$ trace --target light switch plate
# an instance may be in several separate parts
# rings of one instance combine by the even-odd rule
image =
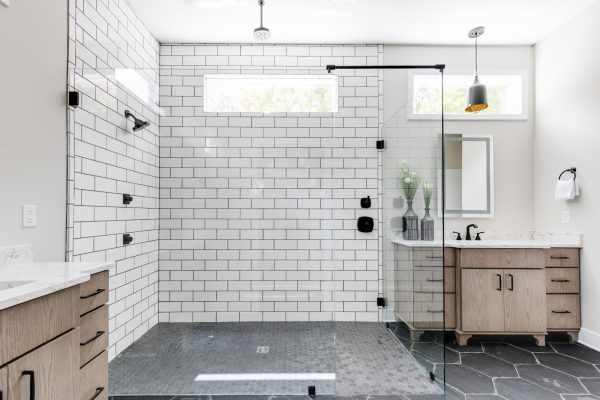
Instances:
[[[571,220],[570,215],[570,211],[566,210],[561,212],[561,219],[562,223],[566,224],[570,224]]]
[[[23,226],[24,228],[33,227],[37,226],[37,207],[34,205],[23,205]]]

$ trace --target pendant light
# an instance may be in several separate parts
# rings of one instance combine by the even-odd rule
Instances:
[[[263,26],[263,12],[264,0],[259,0],[258,3],[260,7],[260,26],[254,30],[254,36],[256,40],[262,41],[267,40],[271,38],[271,34],[269,29]]]
[[[467,90],[465,104],[465,112],[477,113],[488,108],[487,95],[487,87],[479,82],[478,71],[478,39],[484,32],[484,27],[476,27],[469,32],[468,36],[475,39],[475,76],[473,85]]]

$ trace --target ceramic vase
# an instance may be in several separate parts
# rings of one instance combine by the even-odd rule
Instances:
[[[425,208],[425,214],[421,221],[421,240],[434,241],[434,221],[430,214],[430,208]]]
[[[419,240],[418,229],[419,219],[417,215],[414,211],[412,206],[414,201],[407,201],[407,209],[405,213],[402,218],[403,224],[403,238],[406,240]]]

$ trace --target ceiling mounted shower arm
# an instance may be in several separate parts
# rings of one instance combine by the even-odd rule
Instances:
[[[332,70],[344,69],[435,69],[443,72],[445,68],[445,64],[436,64],[434,65],[370,65],[366,66],[338,65],[327,65],[326,69],[330,74]]]

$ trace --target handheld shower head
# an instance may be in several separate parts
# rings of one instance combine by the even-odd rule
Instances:
[[[126,109],[124,114],[126,118],[132,117],[134,121],[134,124],[133,131],[136,132],[145,128],[149,126],[151,122],[147,121],[144,121],[138,118],[134,115],[128,110],[127,111]]]

